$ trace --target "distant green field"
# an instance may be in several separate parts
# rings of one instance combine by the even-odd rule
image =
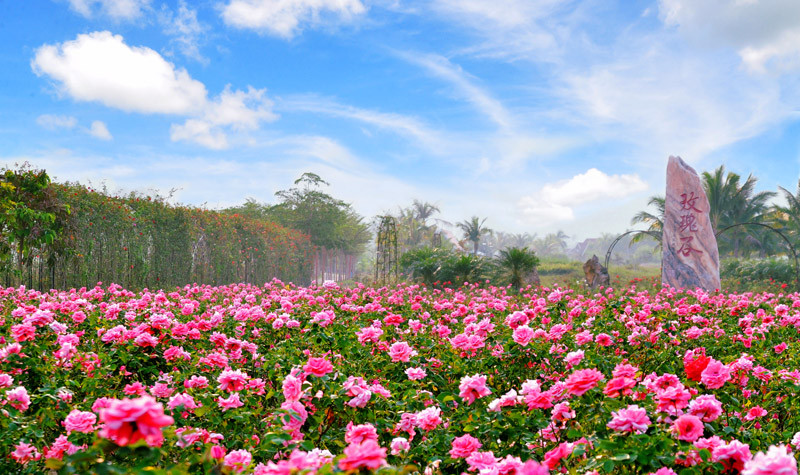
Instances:
[[[582,266],[582,262],[563,259],[551,259],[543,258],[538,268],[542,285],[550,287],[555,286],[567,286],[578,288],[585,285],[585,278]],[[660,266],[653,265],[624,266],[611,264],[610,269],[611,284],[615,287],[626,286],[634,280],[644,281],[660,278]]]

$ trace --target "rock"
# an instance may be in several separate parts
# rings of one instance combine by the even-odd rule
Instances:
[[[599,258],[594,254],[593,257],[585,262],[583,266],[587,285],[592,289],[596,289],[600,286],[608,286],[610,283],[610,277],[606,268],[599,263]]]
[[[537,269],[535,267],[533,270],[525,275],[525,285],[540,286],[541,284],[540,277]]]
[[[695,170],[678,157],[670,156],[667,169],[665,212],[662,240],[662,284],[677,288],[694,289],[701,288],[707,291],[720,289],[719,258],[717,243],[709,217],[710,206],[700,179]]]

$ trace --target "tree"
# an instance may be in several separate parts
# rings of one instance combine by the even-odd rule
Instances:
[[[49,248],[48,259],[53,260],[57,254],[66,252],[65,243],[59,239],[67,226],[67,217],[70,211],[69,206],[62,203],[52,187],[50,178],[44,170],[34,170],[24,165],[20,170],[4,170],[0,179],[0,230],[2,234],[0,241],[0,255],[7,266],[13,256],[17,265],[17,272],[21,275],[22,266],[32,260],[35,250],[43,256],[45,248]]]
[[[465,239],[473,243],[473,255],[477,255],[478,247],[482,237],[485,234],[490,234],[493,232],[490,228],[483,226],[487,218],[481,219],[474,215],[470,220],[466,220],[455,225],[462,230]]]
[[[525,247],[511,247],[500,251],[497,264],[501,271],[501,277],[510,283],[513,289],[518,291],[525,282],[527,276],[534,271],[539,261],[534,252]]]
[[[776,193],[766,191],[755,193],[755,187],[757,180],[752,174],[740,185],[740,176],[732,172],[725,173],[724,165],[719,167],[711,173],[703,171],[702,178],[704,188],[710,204],[709,217],[714,231],[718,232],[729,226],[742,223],[754,222],[761,223],[765,221],[769,210],[768,201]],[[739,257],[741,251],[745,251],[754,246],[762,247],[764,239],[762,228],[755,226],[737,226],[720,236],[720,255],[731,251],[734,257]]]
[[[362,252],[366,243],[372,238],[369,228],[362,218],[352,209],[351,205],[335,198],[322,191],[320,187],[330,185],[317,174],[306,172],[294,182],[294,187],[276,192],[281,202],[272,206],[263,205],[250,198],[241,207],[227,209],[228,212],[240,213],[245,216],[272,221],[305,233],[310,237],[312,244],[329,249],[338,249],[350,254],[358,254]]]
[[[659,246],[661,246],[661,237],[663,230],[663,220],[665,213],[665,196],[651,196],[648,202],[648,206],[655,206],[656,210],[655,214],[645,211],[640,211],[632,218],[631,223],[633,226],[641,222],[649,226],[647,230],[656,234],[650,235],[659,242]],[[645,233],[639,233],[632,239],[631,243],[635,243],[641,240],[645,237]]]

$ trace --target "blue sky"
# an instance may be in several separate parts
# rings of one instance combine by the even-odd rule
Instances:
[[[730,171],[758,176],[761,190],[795,189],[800,171],[800,5],[797,0],[439,0],[417,1],[385,0],[0,0],[0,164],[30,161],[60,179],[108,186],[110,190],[174,191],[174,201],[216,208],[242,203],[248,196],[268,203],[304,171],[314,171],[332,184],[328,192],[349,202],[366,217],[409,205],[414,198],[438,204],[445,219],[456,222],[478,214],[494,229],[544,234],[561,228],[576,239],[628,229],[630,218],[654,194],[663,193],[667,157],[679,154],[700,172],[724,164]]]

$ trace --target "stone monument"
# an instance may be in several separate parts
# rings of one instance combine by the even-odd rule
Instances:
[[[587,285],[592,289],[595,289],[600,286],[608,286],[610,283],[610,277],[606,268],[599,263],[599,259],[595,254],[593,257],[585,262],[583,266]]]
[[[707,291],[714,291],[720,288],[719,257],[717,243],[709,217],[710,206],[700,179],[695,170],[678,157],[670,156],[667,168],[666,195],[662,240],[662,284],[677,288],[693,290],[699,287]]]

